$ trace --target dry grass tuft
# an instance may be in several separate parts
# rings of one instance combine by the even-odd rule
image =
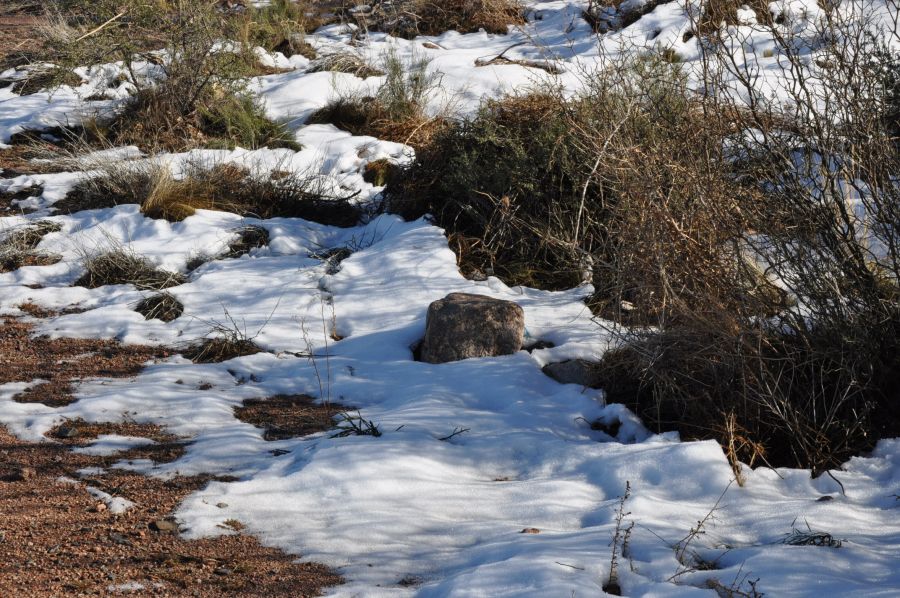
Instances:
[[[46,220],[42,220],[34,223],[11,229],[0,241],[0,272],[9,272],[24,266],[42,266],[55,264],[61,260],[60,256],[37,251],[37,247],[45,235],[60,231],[61,227],[58,223]]]
[[[361,55],[351,52],[339,52],[325,55],[311,62],[306,72],[310,73],[321,72],[338,72],[351,74],[362,79],[378,76],[384,76],[384,72],[372,66]]]
[[[241,337],[237,335],[208,338],[188,347],[182,354],[195,363],[219,363],[239,357],[256,354],[263,351],[250,339]]]
[[[146,320],[157,319],[167,322],[173,321],[182,315],[184,308],[180,301],[170,293],[162,292],[142,299],[133,309],[144,316]]]
[[[220,257],[227,258],[236,258],[248,253],[253,249],[266,246],[269,242],[269,232],[264,228],[257,225],[250,225],[239,228],[235,232],[238,238],[228,245],[228,251]]]
[[[444,114],[430,115],[428,109],[429,100],[440,84],[440,74],[428,71],[429,59],[416,55],[407,63],[391,51],[384,56],[385,80],[374,97],[347,94],[339,96],[309,118],[309,123],[329,123],[357,135],[369,135],[383,139],[411,145],[416,148],[425,147],[442,130],[448,125],[449,118]]]
[[[173,178],[167,167],[148,161],[133,162],[109,162],[98,165],[101,174],[83,181],[63,200],[55,204],[59,209],[72,212],[84,209],[99,209],[127,203],[140,204],[142,213],[151,218],[179,221],[192,215],[199,209],[226,211],[256,218],[297,217],[335,226],[351,226],[357,223],[361,215],[360,208],[350,202],[351,197],[339,197],[315,174],[291,172],[254,173],[236,164],[211,165],[199,162],[188,163],[180,179]]]
[[[187,280],[185,276],[181,274],[158,269],[147,259],[137,255],[127,248],[119,247],[99,253],[85,256],[82,263],[86,271],[84,275],[77,280],[74,285],[89,288],[96,288],[107,285],[124,284],[131,284],[140,289],[159,290],[184,284]]]

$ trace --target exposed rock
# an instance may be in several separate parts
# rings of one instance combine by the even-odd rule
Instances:
[[[446,297],[434,302],[429,306],[426,323],[426,332],[421,347],[421,360],[430,363],[442,363],[476,357],[498,356],[512,354],[521,349],[524,338],[524,310],[515,303],[480,295],[460,293],[451,293]]]
[[[173,520],[169,519],[161,519],[155,521],[150,524],[151,529],[158,532],[169,533],[173,533],[178,531],[178,527],[177,523]]]
[[[576,384],[584,387],[597,388],[601,388],[602,382],[597,363],[592,362],[581,359],[574,359],[561,362],[547,364],[541,369],[545,374],[563,384]]]

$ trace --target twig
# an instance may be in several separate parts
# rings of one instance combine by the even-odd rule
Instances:
[[[116,20],[123,16],[127,13],[127,8],[105,22],[99,26],[78,38],[74,41],[77,42],[81,41],[84,39],[97,33]]]
[[[456,436],[471,430],[469,428],[465,428],[457,427],[454,432],[447,436],[438,439],[441,441],[446,441]]]

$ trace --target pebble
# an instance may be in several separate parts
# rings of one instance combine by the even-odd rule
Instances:
[[[175,532],[178,530],[178,526],[176,522],[171,520],[165,519],[162,519],[151,522],[150,526],[154,531],[163,532]]]
[[[519,533],[528,534],[536,534],[540,533],[540,529],[532,527],[527,527],[529,528],[525,528]]]

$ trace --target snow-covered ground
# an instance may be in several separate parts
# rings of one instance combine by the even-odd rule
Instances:
[[[27,301],[55,310],[75,306],[87,310],[36,322],[38,335],[119,338],[122,342],[182,346],[232,319],[266,351],[220,364],[198,365],[178,356],[150,366],[133,380],[84,381],[77,386],[77,402],[59,409],[11,401],[24,384],[0,385],[0,421],[21,438],[36,439],[65,418],[156,423],[193,441],[174,463],[122,462],[149,475],[229,474],[239,481],[213,483],[186,499],[177,513],[184,535],[195,537],[222,534],[224,520],[238,520],[264,543],[336,568],[348,582],[328,591],[335,596],[597,596],[609,578],[617,513],[628,486],[619,538],[630,528],[626,547],[619,545],[618,576],[624,596],[716,596],[715,582],[751,595],[751,583],[768,596],[900,596],[900,440],[883,440],[871,455],[851,459],[842,470],[813,480],[807,470],[745,469],[746,483],[740,488],[721,449],[713,442],[680,442],[675,435],[652,435],[621,405],[605,405],[603,392],[557,383],[540,372],[544,364],[579,357],[597,359],[608,347],[608,336],[583,304],[589,286],[558,293],[508,286],[493,277],[479,283],[462,278],[442,230],[423,220],[408,223],[387,214],[346,230],[295,219],[257,220],[203,210],[179,223],[147,219],[134,205],[55,216],[52,206],[78,181],[78,172],[0,178],[0,191],[43,190],[21,204],[37,213],[0,219],[0,230],[44,217],[62,226],[45,237],[38,249],[64,256],[59,264],[0,274],[0,314],[22,315],[17,306]],[[530,2],[530,22],[506,36],[454,33],[408,41],[373,33],[362,50],[376,63],[390,46],[402,57],[426,54],[456,108],[468,112],[484,97],[531,85],[551,76],[542,70],[515,65],[473,66],[477,58],[554,59],[566,68],[556,79],[574,91],[585,72],[618,48],[673,47],[689,65],[699,57],[695,40],[683,41],[691,20],[681,2],[663,4],[621,32],[598,37],[580,17],[582,2]],[[361,179],[365,163],[384,157],[401,162],[411,154],[401,145],[347,134],[329,125],[303,125],[306,118],[340,90],[375,88],[381,79],[305,71],[306,59],[294,58],[291,72],[258,78],[253,82],[271,117],[289,122],[304,150],[198,152],[154,157],[177,172],[185,160],[232,161],[260,170],[316,171],[337,186],[360,191],[360,202],[376,201],[379,190]],[[554,348],[438,365],[416,362],[410,347],[423,336],[426,307],[451,292],[478,293],[517,302],[525,311],[528,338],[553,342]],[[185,305],[184,315],[170,323],[145,319],[132,309],[147,293],[130,286],[75,287],[81,254],[104,244],[123,244],[164,268],[184,272],[191,256],[218,253],[246,223],[266,227],[270,244],[238,259],[212,261],[189,274],[189,282],[170,290]],[[383,436],[313,437],[266,442],[260,430],[235,418],[233,409],[245,399],[300,392],[359,408],[363,417],[376,423]],[[22,97],[0,90],[0,143],[21,130],[75,122],[98,107],[82,103],[102,77],[85,72],[86,85]],[[744,30],[756,64],[780,83],[765,38],[748,25]],[[319,52],[349,48],[349,33],[332,25],[312,38]],[[827,532],[839,546],[794,546],[783,543],[795,530]],[[334,275],[312,253],[341,246],[354,250]],[[87,450],[102,454],[135,446],[135,438],[106,437]],[[810,16],[820,9],[814,1],[777,3],[793,14]],[[596,419],[622,423],[615,438],[589,427]]]

